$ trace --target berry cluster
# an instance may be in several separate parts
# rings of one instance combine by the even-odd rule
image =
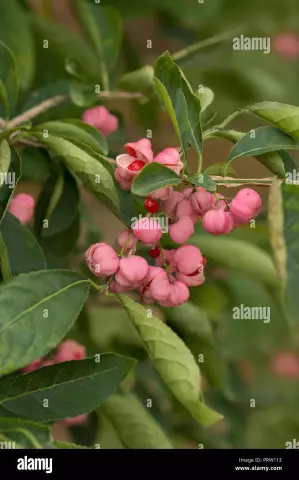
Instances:
[[[91,245],[85,254],[87,265],[94,275],[106,277],[107,283],[111,292],[118,293],[134,290],[140,293],[142,303],[150,304],[156,302],[165,307],[177,306],[186,302],[190,296],[189,287],[201,285],[205,281],[204,270],[206,262],[199,249],[192,245],[183,245],[176,249],[168,250],[161,248],[160,242],[163,232],[161,225],[161,215],[169,222],[168,232],[171,238],[176,244],[185,244],[194,232],[194,225],[201,217],[203,229],[214,235],[226,234],[242,224],[248,223],[259,214],[261,206],[261,198],[254,190],[246,188],[238,192],[230,203],[221,194],[211,193],[200,187],[191,186],[181,191],[175,191],[171,186],[154,191],[144,200],[144,206],[148,214],[133,223],[131,229],[121,232],[118,238],[118,244],[121,249],[119,255],[109,244],[101,243]],[[115,180],[126,190],[130,190],[134,178],[147,163],[158,162],[173,170],[179,175],[183,167],[178,150],[174,148],[166,148],[154,158],[150,142],[147,138],[137,142],[125,144],[126,154],[119,155],[116,160]],[[156,266],[152,266],[141,256],[135,255],[139,242],[150,247],[148,253],[156,262]]]

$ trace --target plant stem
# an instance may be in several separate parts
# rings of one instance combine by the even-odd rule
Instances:
[[[240,28],[237,29],[239,30],[235,30],[228,32],[223,33],[213,37],[202,40],[190,46],[180,50],[176,52],[172,55],[172,57],[174,61],[178,61],[185,57],[186,57],[196,52],[205,48],[221,42],[227,40],[231,39],[232,37],[233,36],[240,32]]]
[[[273,178],[272,177],[256,179],[250,179],[240,178],[236,179],[231,177],[210,176],[210,177],[216,184],[221,185],[227,187],[237,187],[246,185],[261,186],[270,186],[272,183]],[[280,181],[283,182],[283,180]]]
[[[218,127],[219,129],[223,129],[235,118],[241,114],[245,112],[245,110],[241,109],[239,109],[228,116]]]
[[[69,95],[65,94],[66,95],[58,95],[52,98],[46,100],[35,106],[23,113],[16,117],[6,124],[0,118],[0,127],[4,127],[6,125],[7,129],[13,128],[18,125],[25,121],[31,120],[36,117],[50,109],[55,107],[61,104],[70,99]],[[98,98],[117,99],[139,99],[144,98],[144,94],[137,92],[128,92],[116,91],[112,92],[104,90],[98,94]]]

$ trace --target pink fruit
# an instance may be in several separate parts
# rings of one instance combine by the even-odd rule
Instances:
[[[87,418],[87,414],[83,414],[72,418],[67,418],[63,420],[63,423],[70,426],[73,425],[81,425],[85,423]]]
[[[192,274],[198,271],[199,267],[202,266],[204,262],[203,257],[199,249],[192,245],[185,245],[180,247],[175,251],[173,259],[178,271],[183,274],[188,275]]]
[[[143,243],[149,245],[153,244],[157,244],[160,239],[162,235],[162,231],[160,223],[155,219],[147,217],[143,217],[136,222],[132,227],[133,232],[135,237]]]
[[[165,200],[169,198],[173,190],[173,187],[169,186],[171,187],[165,187],[161,189],[156,190],[149,195],[151,198],[156,199]]]
[[[190,217],[194,224],[195,222],[196,224],[197,216],[192,207],[191,202],[192,201],[184,199],[179,202],[176,209],[176,216],[178,219],[184,217]]]
[[[129,191],[131,188],[132,184],[132,180],[125,180],[121,175],[121,170],[118,166],[114,171],[114,175],[115,179],[120,185],[123,190],[125,190]]]
[[[153,155],[151,143],[149,139],[145,138],[142,139],[136,142],[127,143],[125,144],[125,148],[127,152],[129,155],[145,162],[145,163],[149,163],[153,161]]]
[[[22,224],[26,224],[33,220],[35,203],[34,198],[30,195],[24,193],[20,193],[13,197],[9,205],[8,210],[14,216],[19,219]]]
[[[275,373],[286,378],[299,378],[299,361],[298,357],[291,352],[280,352],[272,361],[272,368]]]
[[[118,236],[118,244],[120,248],[123,248],[126,244],[126,250],[132,249],[136,243],[137,240],[136,237],[132,236],[132,232],[129,230],[123,230]],[[129,237],[131,237],[130,239],[129,241]]]
[[[43,358],[38,358],[40,359],[35,360],[21,370],[25,373],[26,373],[34,371],[38,369],[42,366]]]
[[[205,230],[210,233],[217,236],[223,234],[227,234],[231,232],[234,226],[234,222],[230,213],[222,210],[210,210],[204,214],[202,218],[202,225]]]
[[[172,240],[176,243],[181,244],[186,242],[194,232],[194,224],[190,217],[181,217],[177,222],[169,226],[169,234]]]
[[[192,287],[202,285],[205,281],[205,277],[203,273],[203,269],[199,269],[199,273],[195,274],[187,275],[181,273],[177,273],[176,278],[177,280],[182,282],[189,287]]]
[[[110,134],[118,129],[118,121],[117,117],[112,114],[108,111],[106,107],[102,106],[96,106],[86,110],[83,114],[82,121],[94,127],[100,131],[105,138]]]
[[[54,363],[59,363],[67,361],[76,360],[81,360],[85,358],[86,354],[85,347],[82,345],[73,340],[66,340],[60,344],[58,348],[54,359]]]
[[[122,258],[119,263],[119,270],[115,277],[117,283],[122,284],[119,280],[121,275],[129,284],[137,286],[146,279],[146,275],[147,277],[149,267],[148,264],[144,258],[136,255],[131,255],[130,257]]]
[[[184,166],[184,165],[180,158],[180,155],[177,149],[173,148],[166,148],[157,155],[154,159],[154,161],[166,166],[172,170],[178,175],[179,175]]]
[[[188,288],[183,282],[179,281],[175,281],[171,286],[171,291],[170,295],[168,299],[175,307],[184,303],[189,299],[190,293]]]
[[[197,192],[193,193],[190,198],[191,204],[193,209],[196,214],[201,216],[205,213],[212,208],[215,202],[215,197],[212,193],[208,192],[203,188],[202,187],[198,187]]]
[[[179,202],[183,200],[184,196],[181,192],[173,191],[172,192],[168,198],[163,202],[163,212],[168,215],[173,216],[175,215],[176,208]]]
[[[278,34],[275,38],[273,42],[274,46],[274,50],[283,57],[290,59],[296,59],[299,55],[299,41],[298,37],[294,34],[290,32],[286,32]]]
[[[95,276],[110,276],[114,274],[117,270],[119,265],[119,258],[117,254],[113,248],[109,245],[105,243],[98,243],[90,246],[85,254],[87,264],[89,268]]]
[[[171,291],[171,285],[168,278],[166,273],[162,272],[155,276],[153,280],[151,281],[149,289],[152,297],[153,298],[158,301],[162,301],[167,299],[170,295]]]

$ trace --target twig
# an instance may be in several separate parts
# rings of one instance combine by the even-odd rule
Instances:
[[[66,101],[70,99],[69,95],[65,94],[66,95],[58,95],[52,98],[46,100],[35,106],[11,120],[6,126],[8,129],[13,128],[21,123],[32,119],[38,116],[48,110],[57,106]],[[136,92],[128,92],[116,91],[112,92],[108,91],[102,91],[98,96],[98,98],[121,99],[141,99],[146,97],[142,93]],[[0,127],[5,126],[5,122],[0,119]]]
[[[256,179],[252,179],[238,178],[238,179],[230,177],[212,176],[209,177],[218,185],[229,187],[233,188],[246,185],[259,186],[269,187],[272,184],[273,178],[271,177]],[[299,182],[294,182],[292,183],[299,186]],[[280,182],[283,182],[282,178]]]

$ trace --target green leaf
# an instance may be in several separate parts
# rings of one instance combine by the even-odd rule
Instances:
[[[7,141],[3,140],[0,145],[0,173],[1,177],[0,178],[0,189],[3,184],[4,184],[5,176],[9,168],[11,159],[11,154],[9,145]]]
[[[227,168],[227,164],[224,162],[221,162],[210,165],[204,172],[207,176],[208,175],[222,176],[223,177],[226,175],[230,177],[236,178],[238,175],[235,169],[230,165]]]
[[[299,108],[292,105],[284,104],[276,102],[263,102],[246,108],[246,110],[253,113],[263,119],[270,122],[283,131],[294,137],[295,139],[299,139]]]
[[[97,56],[99,66],[102,78],[102,85],[104,90],[109,89],[109,77],[108,72],[114,64],[116,60],[120,46],[122,31],[122,23],[121,18],[116,10],[109,8],[103,8],[101,4],[91,5],[81,0],[75,0],[75,10],[84,30],[87,39],[94,49]]]
[[[229,154],[227,161],[228,164],[235,159],[246,156],[257,156],[265,153],[283,150],[295,150],[299,149],[299,142],[275,127],[262,127],[248,133],[238,141]],[[284,177],[285,175],[283,162],[281,158],[277,156],[276,164],[276,171],[279,168],[280,177]]]
[[[280,151],[272,152],[261,154],[253,157],[267,168],[274,174],[281,178],[283,178],[285,174],[285,167],[284,165],[286,152]],[[219,138],[223,138],[230,141],[234,143],[241,141],[241,139],[247,135],[245,133],[232,130],[227,131],[223,130],[224,131],[218,131],[213,133],[212,136]]]
[[[165,52],[160,56],[155,65],[155,81],[156,87],[162,98],[173,123],[176,133],[180,141],[185,160],[187,157],[187,151],[189,143],[197,152],[200,157],[202,150],[202,138],[200,122],[200,112],[201,110],[199,98],[192,92],[191,88],[182,72],[179,68],[173,61],[169,53]]]
[[[286,253],[287,257],[286,261],[287,279],[287,294],[288,302],[293,319],[297,322],[299,318],[298,313],[298,288],[297,288],[299,276],[299,206],[299,190],[297,186],[283,184],[282,187],[283,207],[284,217],[284,234]]]
[[[11,377],[0,381],[0,404],[10,411],[37,422],[44,422],[73,417],[91,412],[111,395],[135,365],[135,360],[127,357],[111,354],[102,354],[98,363],[95,358],[65,362],[42,368],[34,372]],[[48,408],[44,408],[45,398],[48,402]]]
[[[76,106],[81,107],[88,107],[94,104],[98,99],[98,93],[95,92],[95,85],[83,84],[75,81],[71,83],[70,92],[70,96],[71,100]]]
[[[88,449],[88,447],[79,445],[77,444],[61,441],[54,440],[52,443],[55,448],[60,449]]]
[[[17,275],[21,273],[26,273],[47,268],[46,267],[46,262],[40,246],[31,231],[24,225],[22,225],[18,219],[9,213],[6,213],[0,228],[0,232],[2,239],[2,244],[6,254],[10,273],[13,276]]]
[[[22,446],[24,448],[35,448],[41,449],[50,441],[50,437],[49,426],[43,425],[16,417],[0,417],[0,432],[5,432],[6,436],[11,440]]]
[[[118,89],[122,91],[133,92],[138,92],[142,93],[145,97],[149,99],[157,95],[155,87],[154,78],[154,68],[150,65],[145,65],[137,70],[127,73],[121,76],[118,81],[117,85]]]
[[[11,50],[15,58],[21,90],[25,90],[29,87],[34,76],[35,66],[35,57],[33,37],[31,32],[27,15],[16,0],[8,0],[10,1],[0,3],[0,40],[4,42]]]
[[[245,241],[234,238],[220,237],[215,237],[201,233],[192,237],[192,243],[200,249],[204,255],[216,262],[230,268],[235,268],[241,271],[256,277],[273,287],[279,286],[279,282],[273,262],[270,256],[260,248]]]
[[[11,153],[11,160],[7,175],[4,175],[5,182],[0,188],[0,226],[8,206],[10,200],[14,192],[14,190],[21,176],[21,163],[20,158],[16,151],[12,150]],[[7,160],[6,158],[5,162],[6,164]]]
[[[186,174],[183,178],[183,180],[190,183],[190,184],[205,188],[207,190],[212,192],[216,191],[217,187],[216,183],[205,173],[204,174],[198,173],[197,173],[192,176],[187,176]]]
[[[8,119],[11,113],[15,106],[17,100],[18,92],[18,79],[16,66],[15,59],[11,51],[5,44],[0,41],[0,116]]]
[[[201,113],[203,113],[212,103],[214,99],[214,93],[210,88],[205,86],[201,86],[198,91],[197,94],[200,100],[201,109]]]
[[[108,154],[108,146],[107,142],[98,130],[78,119],[62,119],[64,120],[46,122],[35,127],[34,128],[33,132],[42,132],[46,137],[46,132],[52,136],[58,136],[83,149],[83,150],[91,155],[95,156],[99,155],[100,156]]]
[[[114,213],[118,211],[119,205],[118,197],[114,182],[112,177],[108,170],[95,158],[73,143],[59,136],[49,134],[46,138],[41,132],[33,132],[32,135],[49,148],[58,156],[60,156],[61,159],[69,169],[81,179],[85,187],[89,189],[103,201],[105,202]]]
[[[52,175],[46,183],[37,201],[35,212],[35,229],[39,237],[49,237],[67,230],[74,221],[78,213],[79,199],[79,192],[76,180],[74,178],[66,168],[63,168],[61,174],[57,176]]]
[[[55,259],[59,261],[59,259],[65,257],[72,253],[76,246],[78,242],[80,236],[81,228],[80,216],[80,212],[78,212],[68,228],[58,233],[56,233],[50,236],[45,236],[39,237],[39,242],[43,250],[47,260],[48,265],[53,265],[53,269],[60,265],[62,266],[66,265],[65,263],[61,264],[55,262]],[[54,264],[51,262],[54,261]]]
[[[222,416],[216,412],[208,408],[203,402],[201,398],[200,385],[200,372],[191,352],[179,337],[165,324],[158,317],[152,316],[148,316],[144,307],[136,303],[131,299],[124,295],[116,295],[124,307],[128,315],[144,343],[150,358],[159,374],[164,382],[174,395],[186,408],[201,425],[210,425],[220,420]]]
[[[152,162],[144,167],[141,171],[135,178],[132,185],[131,192],[135,195],[141,196],[145,196],[154,191],[171,185],[179,185],[181,182],[181,180],[174,171],[157,162]]]
[[[110,420],[122,442],[128,449],[173,449],[172,445],[160,426],[150,414],[148,410],[134,394],[114,394],[107,399],[101,408],[105,416]]]
[[[43,49],[43,56],[46,51],[46,59],[45,63],[46,73],[46,77],[44,83],[49,82],[49,73],[51,75],[50,79],[57,80],[57,65],[62,67],[63,71],[65,67],[65,59],[69,57],[73,59],[78,65],[80,70],[84,71],[86,78],[97,83],[99,79],[99,68],[96,56],[84,39],[77,34],[72,32],[64,26],[54,21],[42,18],[36,15],[31,15],[31,21],[37,38],[41,43],[42,48],[46,39],[48,43],[48,49]],[[47,64],[55,65],[55,69],[52,73]]]
[[[0,374],[6,374],[23,367],[40,357],[45,355],[61,341],[76,319],[86,299],[89,288],[89,281],[75,272],[60,270],[48,270],[22,274],[1,285],[0,306]]]
[[[269,236],[274,262],[278,277],[284,286],[286,278],[286,250],[284,238],[284,233],[283,204],[281,190],[281,183],[277,178],[273,178],[273,180],[269,190],[268,203],[268,216]]]

